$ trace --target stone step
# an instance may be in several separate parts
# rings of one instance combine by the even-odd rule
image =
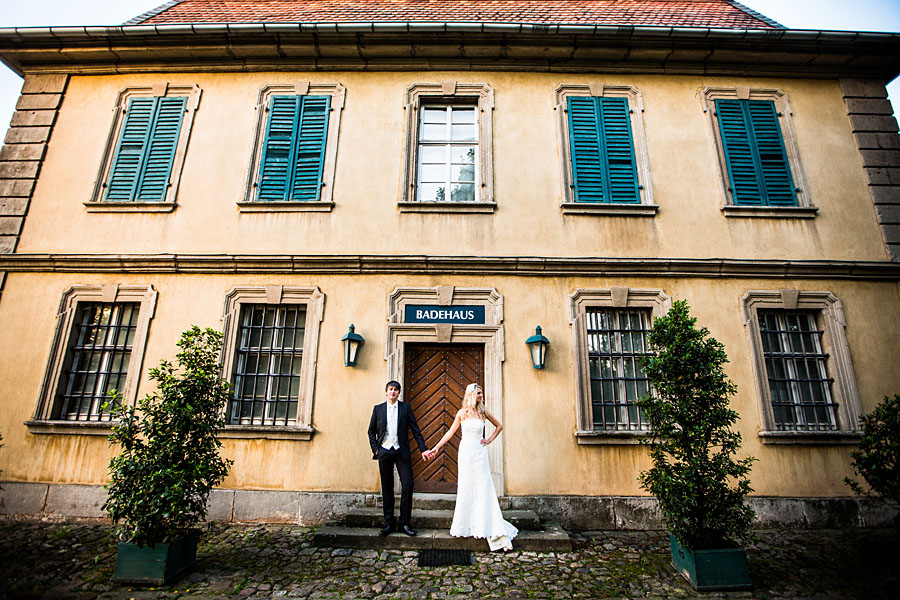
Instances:
[[[413,493],[413,510],[454,510],[456,499],[456,494],[428,493]],[[499,496],[498,500],[502,510],[508,509],[510,504],[508,498]],[[382,505],[382,499],[379,493],[374,498],[375,506],[380,508]],[[399,511],[399,491],[395,495],[395,505]]]
[[[430,509],[413,509],[411,526],[415,529],[449,529],[452,523],[453,509],[438,510]],[[381,508],[352,508],[346,516],[344,523],[349,527],[356,527],[379,528],[383,526],[383,512]],[[533,510],[503,510],[503,517],[510,522],[519,530],[540,530],[541,526],[539,516]]]
[[[378,534],[378,529],[370,528],[335,526],[322,526],[315,533],[312,542],[315,546],[333,548],[407,550],[438,549],[455,549],[488,552],[489,548],[487,541],[483,539],[451,537],[447,529],[420,529],[417,536],[411,537],[396,532],[384,538]],[[517,551],[548,552],[567,552],[572,550],[571,541],[567,533],[558,525],[546,523],[541,531],[522,530],[513,541],[513,549]]]

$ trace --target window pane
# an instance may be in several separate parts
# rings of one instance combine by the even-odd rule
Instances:
[[[451,161],[455,164],[475,164],[475,146],[463,146],[455,145],[450,147]]]
[[[447,119],[447,111],[445,107],[424,107],[421,112],[421,123],[446,123]]]
[[[452,186],[451,201],[456,202],[475,202],[475,191],[474,184],[455,184]]]
[[[455,141],[468,141],[476,139],[475,133],[476,131],[475,125],[462,124],[462,125],[453,124],[451,127],[451,139]]]
[[[419,201],[441,202],[446,201],[446,186],[442,184],[423,184],[419,186]]]
[[[423,165],[420,170],[420,178],[423,183],[444,183],[447,179],[447,166],[442,164],[438,165]]]
[[[446,140],[447,136],[447,127],[444,125],[424,124],[420,130],[420,139],[424,141],[439,141]]]
[[[470,182],[475,182],[475,172],[474,165],[461,166],[453,165],[451,169],[451,176],[453,181]]]
[[[420,147],[419,154],[420,163],[443,163],[447,162],[446,151],[446,146],[425,145]]]
[[[451,122],[454,124],[463,123],[475,123],[475,107],[467,108],[462,108],[454,107],[452,110],[452,118]]]

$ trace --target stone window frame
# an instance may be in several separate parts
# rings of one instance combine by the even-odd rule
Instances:
[[[405,343],[459,343],[484,345],[484,392],[486,409],[503,423],[503,364],[505,357],[504,298],[495,288],[475,288],[440,285],[432,287],[397,287],[387,297],[384,359],[386,363],[386,380],[404,381]],[[416,305],[420,304],[446,306],[457,305],[476,305],[485,307],[485,324],[425,324],[404,322],[405,308],[408,304]],[[494,484],[499,495],[504,493],[505,479],[503,465],[503,435],[488,447],[488,458]]]
[[[562,201],[561,206],[563,214],[582,215],[609,215],[654,217],[658,210],[658,205],[654,204],[649,164],[648,149],[643,119],[644,106],[641,92],[632,85],[608,84],[604,82],[592,82],[583,84],[568,84],[562,83],[554,89],[554,109],[557,114],[557,136],[561,161],[562,185]],[[634,147],[635,163],[638,179],[640,203],[588,203],[575,201],[574,180],[569,132],[567,101],[568,97],[623,97],[628,100],[632,138]]]
[[[755,379],[761,428],[758,434],[764,444],[818,444],[855,443],[861,434],[858,423],[861,412],[861,404],[846,334],[846,321],[840,299],[829,291],[808,291],[793,289],[776,290],[747,290],[741,298],[741,309],[750,344],[750,357]],[[836,417],[839,429],[835,431],[776,431],[758,317],[758,310],[798,310],[814,312],[816,325],[823,332],[822,341],[823,349],[829,356],[827,364],[828,374],[833,380],[831,391],[833,400],[838,406]]]
[[[163,82],[151,85],[127,87],[119,92],[114,111],[113,120],[104,150],[102,162],[90,201],[84,202],[87,212],[172,212],[176,207],[177,194],[195,113],[199,106],[202,90],[195,84],[174,84]],[[130,100],[139,96],[162,97],[187,96],[188,100],[186,105],[172,166],[165,200],[161,202],[107,202],[102,200],[112,168],[116,145],[124,125],[127,108]]]
[[[236,203],[241,213],[263,212],[331,212],[334,207],[334,183],[336,168],[340,124],[345,104],[346,88],[339,83],[320,83],[309,81],[302,81],[291,84],[269,84],[260,89],[254,109],[257,115],[252,136],[253,142],[251,158],[247,173],[242,199]],[[331,96],[331,101],[322,177],[323,184],[319,200],[309,201],[269,202],[254,200],[257,189],[256,180],[260,171],[268,117],[268,107],[270,98],[276,95],[313,96]]]
[[[324,315],[325,296],[318,287],[299,287],[275,285],[235,287],[226,294],[222,318],[224,334],[223,361],[223,377],[231,384],[234,377],[237,336],[240,330],[240,312],[244,304],[305,305],[306,309],[303,356],[298,397],[297,424],[292,426],[276,425],[239,425],[227,424],[218,436],[223,438],[289,440],[310,441],[315,432],[312,421],[318,350],[321,323]]]
[[[134,405],[142,370],[150,324],[155,315],[158,293],[151,285],[128,285],[113,283],[98,285],[73,285],[63,293],[56,317],[55,333],[35,412],[32,420],[25,423],[33,434],[59,434],[108,435],[111,427],[117,421],[72,421],[52,418],[58,395],[63,366],[69,349],[79,305],[89,303],[139,303],[139,313],[125,385],[120,391],[124,405]]]
[[[472,213],[493,213],[496,209],[493,180],[493,134],[492,115],[494,107],[494,91],[487,83],[461,83],[454,81],[438,83],[414,83],[406,90],[404,98],[405,121],[403,138],[401,187],[398,207],[401,212]],[[478,144],[480,160],[478,167],[478,176],[480,187],[476,186],[476,202],[420,202],[416,200],[417,179],[419,111],[421,104],[430,100],[452,104],[468,103],[475,106],[478,114]]]
[[[664,316],[672,306],[672,299],[661,289],[642,289],[623,287],[611,287],[609,288],[578,288],[569,297],[569,323],[572,328],[574,351],[574,366],[576,401],[576,429],[574,434],[578,445],[601,445],[636,444],[649,435],[650,431],[623,431],[593,430],[593,423],[586,316],[588,308],[639,309],[651,309],[651,320]]]
[[[813,205],[800,158],[797,139],[792,120],[792,112],[787,94],[780,89],[754,88],[747,86],[736,86],[732,87],[706,87],[701,90],[700,99],[703,110],[708,116],[712,129],[719,165],[718,171],[723,201],[720,208],[725,217],[802,218],[814,218],[819,209]],[[742,206],[734,203],[732,194],[729,190],[729,177],[726,156],[715,108],[716,99],[747,100],[766,100],[774,102],[779,121],[783,141],[797,200],[797,206],[789,207],[759,206]]]

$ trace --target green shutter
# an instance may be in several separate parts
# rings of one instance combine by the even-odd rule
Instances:
[[[715,101],[718,122],[725,155],[733,201],[735,205],[758,206],[796,206],[796,196],[775,108],[773,101],[719,99]]]
[[[257,201],[316,201],[320,196],[330,102],[330,96],[272,96],[269,106],[269,114],[261,161]]]
[[[640,203],[636,166],[627,98],[568,97],[569,132],[575,193],[575,202]]]
[[[112,164],[105,200],[117,202],[133,201],[144,202],[160,202],[165,200],[187,99],[186,97],[138,97],[130,99]]]
[[[105,200],[113,202],[132,201],[140,175],[144,153],[149,137],[157,99],[152,97],[136,97],[129,101],[124,121],[112,163],[110,175],[108,179]]]

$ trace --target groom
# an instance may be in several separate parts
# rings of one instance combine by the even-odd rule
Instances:
[[[368,430],[368,436],[373,455],[373,460],[378,460],[381,483],[385,526],[380,532],[380,536],[386,536],[399,527],[407,536],[415,536],[416,532],[410,528],[413,488],[413,478],[408,434],[410,430],[423,453],[427,448],[409,404],[398,400],[402,388],[397,381],[388,381],[385,390],[386,401],[374,406]],[[399,521],[394,518],[394,504],[393,471],[396,466],[401,484],[401,493]]]

